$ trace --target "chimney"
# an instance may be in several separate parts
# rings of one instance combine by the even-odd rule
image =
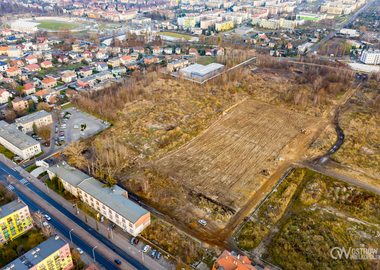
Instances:
[[[238,261],[240,258],[240,254],[238,254],[237,257]]]
[[[19,199],[16,201],[19,203],[21,203],[21,200]]]
[[[128,200],[128,192],[125,192],[125,194],[124,192],[122,196],[126,197]]]

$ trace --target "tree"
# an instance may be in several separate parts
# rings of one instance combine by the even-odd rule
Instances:
[[[23,86],[18,86],[16,90],[17,90],[17,91],[20,95],[24,92],[22,91],[26,88]]]
[[[33,122],[32,129],[33,127],[33,132],[36,134],[38,130],[38,128],[35,122]]]
[[[13,108],[13,106],[11,97],[8,97],[8,105],[7,103],[8,108]]]
[[[40,110],[44,110],[48,112],[51,111],[51,107],[45,103],[42,102],[37,105],[37,109],[38,111]]]
[[[63,154],[66,155],[67,158],[70,164],[77,166],[77,167],[81,167],[85,165],[86,161],[85,157],[81,154],[84,150],[84,146],[82,143],[78,142],[71,141],[69,145],[63,150]]]
[[[36,109],[36,107],[33,101],[31,100],[29,100],[28,103],[29,107],[29,111],[32,112],[34,112]]]
[[[37,132],[38,136],[42,138],[42,139],[47,141],[48,140],[50,139],[51,133],[50,129],[46,128],[42,128],[44,129],[39,129]]]
[[[366,32],[366,25],[365,27],[364,25],[360,27],[360,34],[362,34]]]
[[[9,121],[7,122],[13,122],[14,120],[17,116],[17,114],[12,110],[6,110],[6,112],[5,119]]]

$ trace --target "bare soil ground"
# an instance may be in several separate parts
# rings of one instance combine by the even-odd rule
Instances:
[[[157,161],[160,171],[167,173],[176,180],[210,198],[235,210],[239,210],[270,175],[271,171],[275,170],[282,149],[305,128],[316,124],[317,120],[263,103],[252,100],[248,100],[228,113],[217,123],[183,147],[165,156]]]

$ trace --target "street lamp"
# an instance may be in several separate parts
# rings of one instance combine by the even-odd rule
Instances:
[[[72,244],[73,244],[71,233],[73,230],[72,228],[69,232],[70,239]]]
[[[95,259],[95,255],[94,251],[97,247],[96,245],[93,249],[93,258],[94,262],[96,262]]]

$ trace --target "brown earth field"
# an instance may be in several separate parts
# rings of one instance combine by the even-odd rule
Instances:
[[[168,154],[157,161],[157,168],[185,186],[200,193],[204,196],[231,209],[237,211],[243,207],[247,202],[278,167],[278,162],[282,160],[282,150],[305,129],[314,126],[319,120],[253,100],[247,100],[227,113],[207,130],[184,146]]]

